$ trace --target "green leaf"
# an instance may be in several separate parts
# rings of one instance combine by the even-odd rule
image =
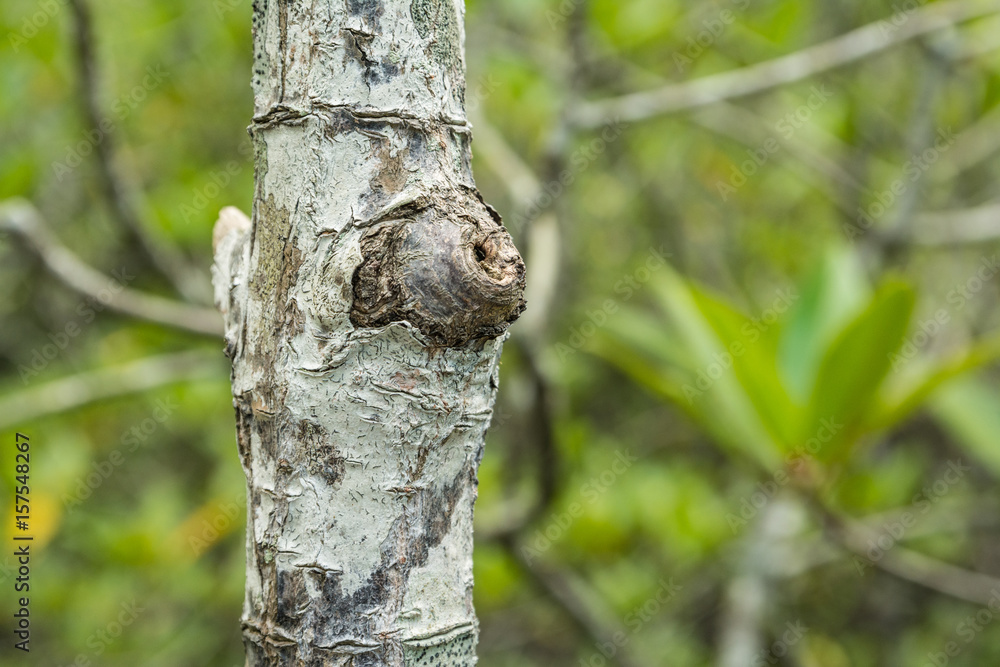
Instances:
[[[817,374],[810,402],[810,418],[800,436],[803,442],[816,437],[825,442],[819,457],[829,459],[841,454],[839,445],[855,438],[858,419],[868,410],[872,409],[876,394],[891,365],[891,355],[900,348],[907,330],[914,303],[914,294],[910,287],[900,282],[892,281],[885,284],[879,289],[866,309],[847,325],[826,350]]]
[[[974,377],[967,377],[947,384],[936,393],[930,403],[930,411],[951,436],[976,459],[988,467],[994,476],[1000,477],[1000,395],[986,383]]]
[[[588,345],[588,350],[616,366],[640,385],[662,398],[682,406],[689,402],[684,397],[682,388],[690,379],[679,367],[672,367],[664,364],[665,359],[649,355],[649,348],[643,349],[633,344],[626,332],[626,328],[612,323]],[[632,313],[636,320],[643,316],[639,313]]]
[[[691,374],[691,380],[679,389],[687,404],[682,407],[697,419],[698,423],[720,443],[752,456],[765,466],[771,467],[780,459],[781,449],[765,427],[751,401],[731,369],[724,368],[726,356],[725,346],[699,308],[694,294],[686,282],[669,267],[665,267],[651,286],[686,358],[685,366]]]
[[[779,376],[777,366],[777,325],[763,326],[754,322],[727,304],[720,298],[692,288],[692,294],[699,309],[722,343],[724,353],[723,362],[732,366],[732,370],[763,423],[777,442],[787,451],[794,436],[794,431],[801,416],[799,408],[792,404]]]
[[[690,361],[690,355],[686,353],[683,343],[663,320],[645,312],[630,308],[625,308],[608,318],[607,330],[613,332],[620,342],[629,346],[637,353],[660,365],[667,364],[680,368],[687,368]]]
[[[919,378],[905,377],[894,387],[884,388],[877,410],[873,413],[867,426],[872,430],[883,430],[891,428],[904,420],[922,405],[939,387],[960,376],[993,363],[1000,359],[1000,334],[975,343],[971,348],[962,351],[949,358],[937,361],[930,369],[925,370]]]
[[[854,254],[840,249],[827,253],[818,269],[800,285],[800,293],[788,316],[787,322],[783,329],[778,355],[782,376],[791,395],[803,402],[807,401],[826,348],[845,324],[863,308],[870,292],[863,270]]]

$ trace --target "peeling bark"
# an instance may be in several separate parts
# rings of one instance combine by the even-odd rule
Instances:
[[[232,361],[239,455],[248,480],[247,583],[242,626],[248,666],[467,666],[476,664],[477,623],[472,606],[472,512],[485,430],[489,426],[498,378],[498,359],[507,326],[523,311],[524,266],[497,214],[480,200],[471,173],[470,130],[464,114],[463,4],[456,0],[321,0],[311,3],[257,0],[254,5],[254,117],[250,130],[256,150],[256,186],[252,223],[230,208],[223,211],[214,233],[216,302],[226,321],[226,350]]]

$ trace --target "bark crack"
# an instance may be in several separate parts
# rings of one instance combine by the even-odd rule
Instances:
[[[424,116],[410,112],[400,108],[378,108],[347,104],[334,104],[311,98],[307,107],[298,107],[285,103],[275,104],[252,118],[252,129],[264,129],[278,125],[299,125],[308,117],[322,117],[347,113],[358,123],[373,120],[392,122],[405,125],[416,125],[424,129],[434,124],[443,125],[464,133],[471,133],[471,126],[465,118],[446,116],[442,114],[435,116]]]

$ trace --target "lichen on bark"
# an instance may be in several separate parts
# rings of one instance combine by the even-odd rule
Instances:
[[[242,625],[248,666],[474,666],[477,624],[472,605],[472,515],[478,466],[498,384],[498,359],[507,327],[523,309],[524,267],[498,215],[480,199],[471,174],[470,130],[464,115],[463,6],[450,0],[322,0],[312,3],[257,0],[254,4],[254,116],[251,128],[257,164],[252,221],[239,221],[224,212],[217,229],[214,275],[217,303],[226,320],[226,350],[233,361],[233,391],[240,459],[248,479],[247,588]]]

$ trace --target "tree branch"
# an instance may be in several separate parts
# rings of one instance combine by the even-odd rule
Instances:
[[[965,172],[978,166],[995,156],[1000,149],[1000,105],[996,105],[970,125],[964,128],[955,138],[955,143],[949,151],[942,165],[945,168],[938,171],[940,181],[952,181]]]
[[[576,590],[580,582],[574,581],[566,574],[556,569],[531,562],[522,552],[514,540],[504,540],[502,543],[507,551],[527,575],[539,585],[546,596],[564,610],[577,627],[583,632],[597,645],[608,645],[617,646],[617,653],[610,659],[621,667],[637,667],[640,663],[632,657],[627,647],[614,640],[616,634],[625,635],[623,630],[606,626],[587,602]]]
[[[13,199],[0,204],[0,229],[17,233],[40,258],[50,272],[69,288],[87,297],[100,302],[121,313],[167,326],[217,338],[224,333],[220,316],[214,309],[197,307],[174,301],[126,287],[117,280],[102,273],[88,265],[58,241],[45,224],[37,210],[26,200]]]
[[[526,227],[526,252],[527,280],[525,300],[532,305],[521,317],[513,331],[537,344],[546,329],[557,291],[562,242],[557,215],[549,209],[536,218],[533,216],[544,193],[540,179],[510,145],[497,128],[475,110],[470,114],[475,130],[474,134],[478,153],[503,184],[515,208],[513,232],[519,227]]]
[[[976,208],[930,212],[922,213],[916,217],[916,223],[911,228],[899,231],[899,236],[897,240],[921,246],[938,247],[945,247],[968,244],[992,243],[1000,240],[1000,203],[992,203]]]
[[[212,378],[222,380],[226,379],[226,370],[221,353],[189,352],[145,358],[119,365],[85,372],[43,384],[28,390],[10,393],[0,397],[0,429],[6,429],[44,416],[61,413],[98,401],[141,392],[172,384]]]
[[[155,235],[142,219],[134,204],[135,195],[115,168],[115,154],[114,137],[101,126],[111,121],[101,113],[98,97],[98,77],[90,10],[85,0],[70,0],[74,22],[73,34],[79,82],[78,88],[86,126],[101,133],[95,147],[99,176],[104,196],[113,215],[137,240],[142,250],[159,272],[163,274],[186,300],[207,303],[209,281],[205,275],[191,266],[179,249],[164,235]]]
[[[825,195],[843,212],[854,215],[850,202],[836,187],[837,183],[853,191],[864,192],[864,187],[855,177],[807,140],[801,140],[794,135],[787,137],[774,131],[756,114],[739,106],[723,102],[692,115],[691,120],[698,125],[718,135],[743,144],[751,148],[758,148],[764,143],[772,139],[785,148],[790,156],[804,165],[816,176],[811,177],[800,170],[794,170],[796,174],[804,178]]]
[[[1000,591],[1000,579],[981,573],[970,571],[930,557],[895,544],[875,565],[885,571],[934,591],[976,604],[988,604],[996,591]],[[878,537],[880,533],[854,531],[853,529],[845,536],[844,545],[858,556],[864,556],[867,548],[867,538],[871,536]]]
[[[583,103],[573,112],[572,121],[578,127],[595,128],[614,121],[633,122],[664,114],[678,113],[726,100],[748,96],[801,80],[857,61],[926,34],[1000,11],[1000,3],[996,0],[952,0],[928,5],[916,10],[896,29],[886,29],[886,20],[875,22],[828,41],[782,57],[738,69],[685,82],[666,85],[658,89],[630,94],[608,99]]]
[[[782,551],[785,540],[798,534],[802,528],[804,512],[787,498],[777,497],[765,506],[751,533],[743,541],[737,570],[726,588],[717,644],[718,650],[716,665],[720,667],[742,667],[751,663],[764,644],[764,628],[773,604],[773,589],[777,571],[785,568],[794,560]]]
[[[862,523],[841,517],[813,497],[807,497],[808,502],[821,513],[833,538],[843,547],[872,566],[903,579],[940,593],[975,604],[988,605],[996,591],[1000,591],[1000,579],[981,573],[973,572],[908,549],[897,543],[890,548],[882,551],[882,556],[877,560],[869,560],[868,553],[871,548],[870,543],[882,534]]]

